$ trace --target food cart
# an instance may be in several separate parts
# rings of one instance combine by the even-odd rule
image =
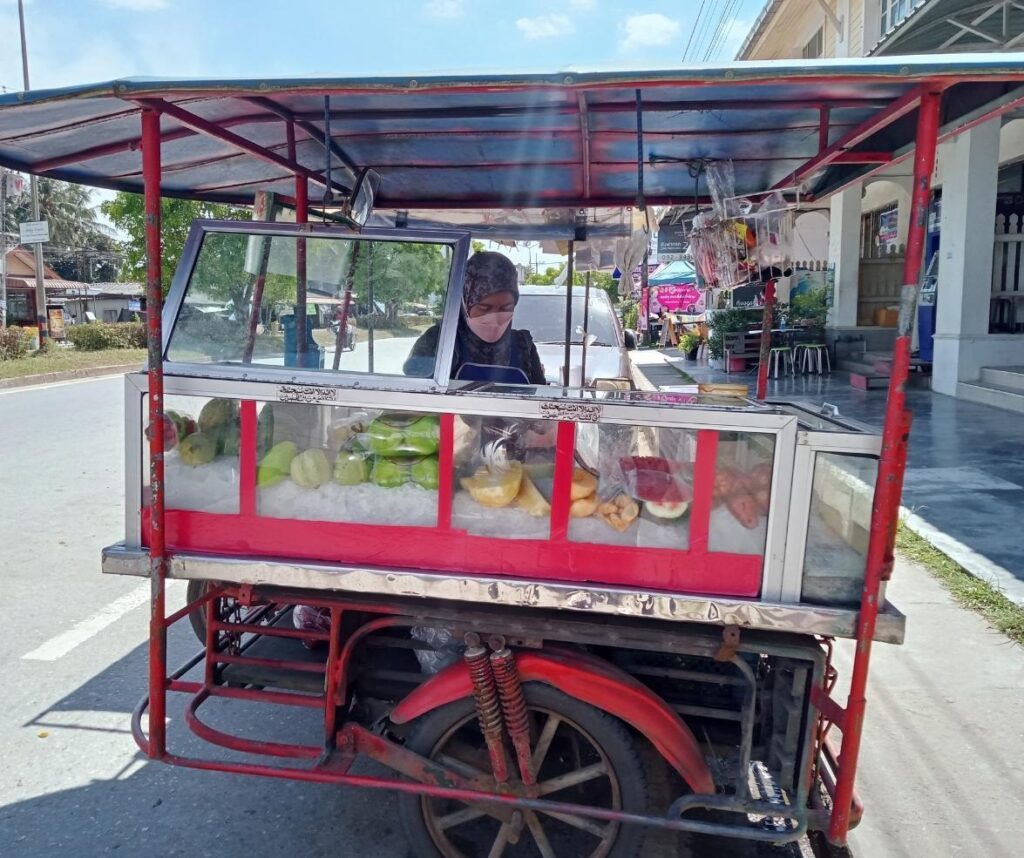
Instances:
[[[0,97],[0,164],[38,174],[146,194],[149,308],[149,370],[125,376],[126,514],[124,541],[103,551],[103,571],[151,578],[149,689],[133,716],[134,739],[149,757],[187,768],[397,790],[403,826],[417,855],[634,855],[649,826],[781,843],[818,829],[840,845],[862,813],[854,788],[872,643],[902,643],[905,618],[886,600],[910,421],[903,393],[936,142],[1024,101],[1024,60],[1002,55],[690,68],[657,72],[336,80],[132,81]],[[912,157],[915,180],[900,325],[883,434],[798,404],[700,396],[685,405],[611,383],[587,389],[450,382],[469,235],[585,242],[600,235],[632,240],[592,212],[625,207],[708,204],[693,161],[731,158],[739,194],[800,186],[804,199],[819,199],[891,163]],[[425,289],[437,306],[437,351],[410,362],[407,343],[318,343],[301,325],[281,339],[258,325],[264,301],[286,302],[304,319],[311,292],[341,302],[344,333],[352,294],[415,302]],[[295,208],[295,223],[207,221],[194,224],[165,302],[161,292],[161,195],[244,204],[266,190]],[[245,735],[207,716],[212,704],[283,707],[314,741],[268,735],[257,718]],[[192,619],[203,650],[175,670],[167,664],[168,629]],[[193,754],[171,747],[165,721],[172,710],[215,753]],[[856,641],[849,695],[837,700],[833,641]],[[168,614],[166,579],[189,580],[189,604]],[[647,790],[650,767],[662,769],[665,794]],[[366,774],[360,759],[376,760],[388,773]]]

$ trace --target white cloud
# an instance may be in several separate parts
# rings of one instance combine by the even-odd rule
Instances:
[[[464,13],[463,0],[429,0],[424,7],[425,13],[433,17],[442,18],[456,18],[461,17]]]
[[[568,0],[569,9],[580,11],[587,11],[593,9],[595,5],[595,0]]]
[[[565,14],[555,14],[543,15],[532,18],[519,18],[516,22],[517,29],[528,39],[550,38],[569,34],[575,31],[572,21]]]
[[[679,21],[671,19],[661,13],[631,14],[625,21],[623,25],[625,36],[621,43],[623,49],[629,51],[644,47],[667,45],[676,39],[680,32],[681,26]]]
[[[105,0],[106,5],[135,11],[154,11],[167,7],[167,0]]]

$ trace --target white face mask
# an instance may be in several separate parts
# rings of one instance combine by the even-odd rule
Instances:
[[[488,343],[494,343],[501,339],[511,322],[513,315],[513,311],[496,312],[473,318],[466,314],[466,322],[471,331],[480,339]]]

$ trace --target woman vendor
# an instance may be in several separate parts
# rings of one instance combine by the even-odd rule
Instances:
[[[466,265],[463,296],[456,337],[451,372],[451,379],[509,384],[527,384],[542,385],[546,383],[543,367],[529,331],[511,329],[512,318],[519,296],[517,271],[513,263],[499,252],[481,251],[471,256]],[[439,343],[440,325],[436,324],[421,335],[413,346],[404,368],[406,375],[419,376],[431,374]]]

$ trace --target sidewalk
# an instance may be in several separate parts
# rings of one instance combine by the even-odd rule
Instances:
[[[1020,523],[1024,516],[1024,455],[1020,454],[1021,424],[1020,416],[994,407],[962,401],[922,389],[909,389],[906,398],[914,416],[902,504],[912,513],[906,521],[909,527],[972,574],[996,585],[1009,599],[1024,605],[1024,552],[1021,548]],[[830,376],[805,375],[769,380],[768,397],[802,400],[818,406],[826,402],[837,406],[840,414],[881,430],[884,414],[885,390],[863,391],[850,387],[847,374],[837,371]],[[675,350],[648,350],[631,352],[639,384],[661,387],[686,383],[683,372],[697,382],[726,382],[755,384],[754,372],[727,374],[681,358]]]

